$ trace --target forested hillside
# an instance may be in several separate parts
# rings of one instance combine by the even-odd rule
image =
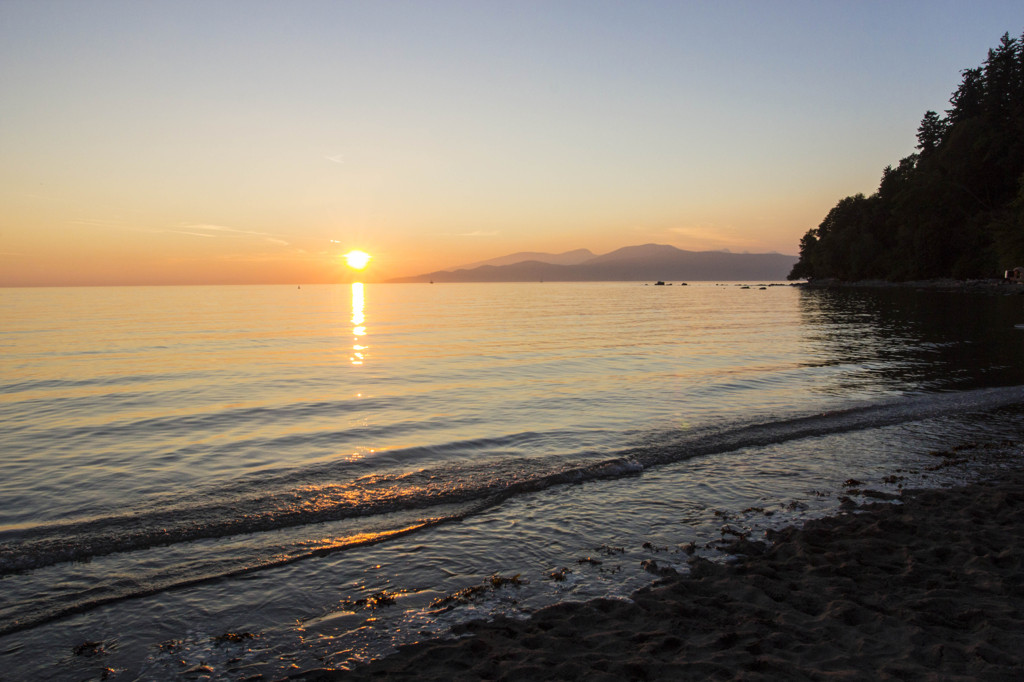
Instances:
[[[951,277],[961,279],[1000,276],[1005,269],[1024,264],[1024,41],[1005,35],[980,67],[966,69],[944,116],[932,110],[925,113],[917,132],[917,152],[884,169],[878,190],[870,196],[859,194],[841,199],[816,229],[809,230],[800,241],[800,258],[788,278],[835,278],[843,280],[884,279],[899,281]]]

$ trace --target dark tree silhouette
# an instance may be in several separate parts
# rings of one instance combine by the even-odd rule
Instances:
[[[964,70],[945,117],[927,110],[917,131],[918,153],[902,159],[896,167],[885,167],[877,192],[869,197],[857,195],[840,200],[817,228],[808,231],[800,242],[800,259],[791,272],[790,279],[834,278],[844,280],[872,279],[907,280],[946,277],[966,278],[998,276],[1003,270],[1024,263],[1024,37],[1015,40],[1006,33],[981,66]]]
[[[946,119],[941,117],[934,111],[930,110],[926,112],[918,129],[917,136],[918,143],[917,147],[923,156],[927,156],[937,149],[944,140],[948,130],[948,123]]]

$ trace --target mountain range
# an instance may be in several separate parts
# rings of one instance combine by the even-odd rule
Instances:
[[[469,270],[484,266],[494,266],[511,265],[529,261],[536,261],[544,263],[564,265],[575,265],[583,263],[597,256],[588,249],[577,249],[559,254],[554,254],[539,252],[520,252],[473,263],[447,268],[446,271]]]
[[[560,254],[523,252],[476,263],[451,270],[445,270],[388,280],[397,283],[434,282],[612,281],[694,280],[699,281],[783,281],[799,258],[775,253],[757,254],[739,254],[722,251],[685,251],[669,245],[647,244],[625,247],[597,257],[585,248]]]

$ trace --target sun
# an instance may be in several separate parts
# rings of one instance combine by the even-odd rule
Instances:
[[[344,257],[348,266],[357,270],[361,270],[366,267],[371,258],[369,254],[363,251],[358,250],[354,250],[344,255]]]

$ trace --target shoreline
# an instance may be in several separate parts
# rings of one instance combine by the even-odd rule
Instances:
[[[933,291],[963,293],[976,293],[1007,296],[1024,295],[1024,284],[1013,282],[1003,279],[984,279],[970,280],[940,279],[894,282],[885,280],[867,280],[849,281],[828,278],[794,283],[793,286],[815,289],[909,289],[921,291]]]
[[[845,512],[773,533],[766,544],[739,537],[732,545],[738,559],[730,565],[692,558],[689,575],[672,574],[624,599],[561,603],[536,612],[524,621],[505,617],[462,624],[451,633],[459,638],[431,640],[402,647],[395,654],[349,670],[309,669],[288,679],[313,681],[379,679],[560,679],[821,678],[962,677],[1015,680],[1024,666],[1024,468],[997,472],[997,477],[956,488],[904,490],[899,503],[844,504]]]

